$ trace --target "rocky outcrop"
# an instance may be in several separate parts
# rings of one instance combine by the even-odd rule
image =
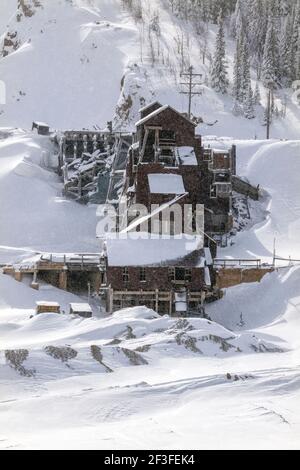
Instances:
[[[17,10],[16,15],[16,22],[19,23],[25,18],[31,18],[36,12],[38,8],[42,8],[42,4],[40,0],[18,0]],[[3,45],[1,53],[2,57],[6,57],[7,56],[18,49],[22,43],[22,42],[18,34],[17,29],[8,31],[4,38]]]

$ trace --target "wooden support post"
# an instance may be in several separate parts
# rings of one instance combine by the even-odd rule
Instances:
[[[156,289],[156,299],[155,303],[156,307],[156,311],[158,314],[159,304],[159,291],[160,290]]]
[[[107,313],[112,314],[113,312],[113,295],[114,293],[112,288],[110,286],[107,291],[106,303],[106,307]]]
[[[22,282],[23,274],[21,271],[15,271],[14,276],[15,280],[19,282]]]
[[[66,270],[65,270],[59,273],[59,289],[64,290],[66,291],[67,289],[68,274]]]
[[[39,283],[37,282],[37,278],[38,272],[36,269],[33,274],[33,280],[31,284],[31,288],[36,289],[34,290],[39,290]]]
[[[170,298],[169,311],[170,316],[172,316],[173,310],[173,294],[171,290],[170,294]]]

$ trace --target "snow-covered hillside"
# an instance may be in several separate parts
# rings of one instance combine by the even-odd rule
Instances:
[[[0,34],[8,39],[8,46],[4,47],[5,56],[0,59],[0,78],[5,82],[7,90],[7,104],[0,106],[0,125],[29,128],[34,119],[45,121],[55,128],[92,128],[96,125],[104,128],[108,120],[114,119],[114,125],[120,129],[132,129],[137,118],[140,106],[157,98],[164,103],[168,103],[183,111],[187,111],[187,97],[180,94],[182,90],[180,72],[190,64],[194,65],[195,71],[203,74],[202,95],[194,98],[192,114],[203,119],[203,124],[199,126],[199,133],[238,138],[264,138],[267,130],[262,126],[263,108],[258,109],[256,119],[250,120],[232,115],[233,97],[218,94],[208,86],[209,70],[209,60],[202,64],[203,37],[197,35],[189,22],[185,22],[172,14],[163,0],[145,0],[141,1],[144,23],[135,21],[121,0],[42,0],[35,7],[31,0],[25,0],[33,12],[31,16],[20,15],[20,10],[10,17],[12,4],[18,0],[10,0],[10,8],[1,3],[0,12],[4,11]],[[286,90],[287,108],[286,118],[277,118],[272,125],[272,136],[276,138],[298,138],[298,123],[300,115],[300,108],[295,101],[292,90]],[[207,44],[207,57],[213,53],[217,27],[211,25],[205,37]],[[234,41],[227,39],[229,74],[233,77]],[[281,108],[283,93],[279,93],[275,103]],[[159,12],[159,32],[154,28],[157,12]],[[262,102],[266,104],[266,97],[262,87]],[[252,75],[253,87],[256,79],[254,71]]]
[[[0,325],[1,346],[0,361],[0,394],[1,430],[0,447],[5,449],[32,448],[70,449],[170,448],[298,448],[300,428],[299,383],[299,268],[266,278],[260,289],[251,286],[238,288],[220,305],[218,317],[237,332],[230,331],[213,322],[205,320],[179,320],[159,316],[145,307],[122,311],[107,319],[80,320],[71,317],[52,314],[30,318],[33,310],[9,309],[11,288],[18,298],[28,299],[30,292],[32,305],[38,294],[33,291],[25,291],[22,285],[15,287],[10,279],[0,279],[0,292],[2,299]],[[245,298],[249,303],[245,306],[242,326],[235,308],[236,302],[243,303]]]
[[[289,267],[284,266],[264,278],[261,284],[243,285],[227,290],[223,299],[205,308],[209,319],[181,319],[162,317],[144,307],[125,310],[108,317],[93,304],[94,318],[85,320],[65,315],[48,314],[34,317],[35,302],[43,300],[59,302],[64,312],[68,312],[70,303],[83,301],[78,297],[42,283],[38,292],[30,288],[26,276],[22,284],[0,273],[0,449],[108,449],[159,448],[163,449],[212,448],[300,448],[300,340],[300,261]],[[190,61],[206,82],[202,95],[194,99],[193,115],[204,118],[198,129],[206,144],[219,148],[237,145],[238,174],[263,189],[261,201],[251,203],[247,228],[231,238],[230,246],[219,250],[219,257],[259,258],[267,262],[272,261],[275,238],[277,255],[300,260],[300,144],[299,137],[300,109],[294,100],[291,90],[287,90],[287,116],[273,121],[271,132],[273,140],[265,141],[265,128],[261,126],[262,108],[254,120],[232,116],[232,97],[218,94],[207,85],[209,63],[202,64],[202,39],[193,32],[190,24],[172,14],[164,0],[142,0],[145,26],[135,20],[120,0],[24,0],[32,13],[18,17],[17,0],[0,0],[1,51],[6,37],[14,40],[0,59],[0,79],[6,83],[7,103],[0,108],[0,265],[25,259],[41,252],[70,253],[99,252],[100,247],[96,237],[96,205],[81,206],[63,196],[63,183],[51,167],[55,160],[52,140],[30,131],[32,119],[46,121],[56,129],[105,127],[110,118],[121,129],[132,129],[140,106],[156,98],[183,111],[187,108],[186,96],[180,95],[181,45],[187,48]],[[156,50],[154,62],[147,37],[149,26],[159,10],[160,35],[152,34],[152,45]],[[217,28],[211,24],[207,33],[208,50],[212,52]],[[230,74],[233,68],[234,43],[227,37]]]

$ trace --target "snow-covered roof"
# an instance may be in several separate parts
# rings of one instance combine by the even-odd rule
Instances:
[[[193,124],[196,128],[197,124],[196,124],[192,121],[181,113],[175,109],[168,105],[164,105],[146,116],[142,119],[137,122],[136,123],[136,127],[140,126],[146,123],[146,122],[162,112],[168,109],[172,110],[173,111],[180,116],[186,120],[191,124]]]
[[[92,309],[89,304],[85,303],[71,303],[70,306],[73,312],[85,313],[90,312],[92,313]]]
[[[154,101],[145,106],[140,109],[139,112],[141,113],[145,111],[151,107],[157,104],[158,105],[161,107],[162,107],[162,104],[161,103],[157,101]]]
[[[33,124],[38,126],[41,127],[48,127],[48,128],[50,127],[49,124],[42,122],[38,121],[34,121]]]
[[[174,194],[178,195],[186,193],[182,176],[174,174],[168,173],[160,173],[156,174],[148,174],[148,180],[151,194]]]
[[[176,149],[176,153],[179,160],[180,164],[185,165],[189,165],[194,166],[198,165],[198,162],[196,156],[195,151],[193,147],[187,147],[181,146],[183,147],[177,147]]]
[[[203,238],[195,236],[186,236],[166,238],[159,236],[150,238],[150,234],[141,232],[128,235],[124,238],[120,237],[116,239],[112,238],[106,239],[106,246],[108,262],[108,266],[112,267],[141,266],[155,266],[170,265],[172,266],[181,265],[180,260],[187,257],[191,256],[190,265],[205,267],[205,261],[204,253],[202,249],[203,245]],[[192,256],[197,252],[196,257]],[[185,264],[188,264],[185,260]]]
[[[59,308],[60,306],[60,304],[56,302],[41,301],[37,301],[36,304],[37,306],[42,307],[54,307]]]
[[[213,147],[212,152],[215,154],[228,154],[229,152],[229,150],[227,149],[214,149]]]

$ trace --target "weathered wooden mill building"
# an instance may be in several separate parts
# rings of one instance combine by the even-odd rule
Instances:
[[[107,240],[106,246],[107,268],[106,277],[108,289],[107,298],[109,312],[125,307],[143,304],[155,309],[161,313],[178,314],[190,311],[201,313],[205,300],[219,297],[219,292],[214,287],[214,276],[210,246],[214,249],[216,244],[210,235],[204,232],[209,228],[211,232],[214,227],[207,227],[204,221],[204,202],[222,212],[228,227],[231,222],[230,205],[231,187],[227,199],[222,195],[221,209],[210,197],[211,187],[214,182],[214,175],[204,163],[201,137],[195,134],[195,124],[170,106],[163,106],[156,102],[141,110],[141,119],[136,123],[137,130],[127,159],[126,176],[122,198],[128,208],[126,224],[120,221],[120,234],[117,239]],[[192,208],[191,225],[191,233],[188,238],[184,232],[184,208],[188,205]],[[131,207],[142,206],[147,208],[148,214],[140,219],[130,213]],[[175,206],[183,209],[179,216],[179,227],[172,210]],[[203,221],[198,225],[195,218],[199,211]],[[204,171],[211,184],[203,185]],[[167,211],[171,215],[165,227],[166,220],[162,217]],[[227,227],[220,224],[217,230],[225,232]],[[153,219],[158,221],[157,229],[153,231]]]
[[[233,226],[232,198],[233,190],[257,200],[260,191],[236,175],[236,150],[234,146],[229,150],[210,148],[204,148],[201,136],[196,133],[196,124],[170,106],[155,102],[142,109],[134,135],[115,133],[111,131],[67,131],[56,136],[59,158],[59,169],[64,179],[65,193],[79,202],[93,202],[101,204],[110,204],[115,208],[126,207],[117,218],[117,233],[106,237],[101,254],[42,255],[27,266],[7,266],[5,272],[21,282],[23,275],[32,275],[32,288],[39,289],[39,280],[53,284],[62,289],[75,291],[88,288],[103,296],[109,313],[127,307],[145,305],[161,313],[174,315],[203,314],[205,302],[213,301],[222,295],[221,288],[246,279],[257,279],[264,274],[259,267],[245,276],[242,268],[231,273],[231,278],[224,281],[226,266],[217,272],[215,261],[219,240],[230,232]],[[145,208],[146,213],[136,212],[136,207]],[[185,211],[189,207],[188,218]]]
[[[141,110],[140,120],[136,124],[136,132],[133,138],[134,143],[129,150],[126,168],[126,176],[121,200],[128,208],[124,222],[120,220],[120,238],[107,240],[106,249],[107,268],[106,273],[108,311],[112,312],[121,308],[138,305],[146,305],[162,313],[177,314],[191,312],[202,312],[204,303],[220,297],[221,293],[217,287],[213,259],[216,255],[217,239],[228,233],[233,228],[232,199],[233,187],[242,186],[244,190],[248,190],[236,175],[236,150],[234,146],[229,150],[219,150],[203,147],[201,136],[196,134],[196,124],[170,106],[154,102]],[[191,221],[192,235],[190,239],[185,239],[183,215],[179,216],[179,228],[172,216],[172,208],[180,206],[184,208],[187,204],[193,208]],[[131,207],[146,206],[148,213],[137,218],[135,214],[131,214]],[[199,216],[199,207],[203,208],[200,225],[195,218]],[[163,216],[167,211],[170,215],[167,224]],[[158,223],[153,231],[153,219]],[[164,233],[171,235],[164,240]]]

